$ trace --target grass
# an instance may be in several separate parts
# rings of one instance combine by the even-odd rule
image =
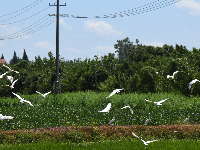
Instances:
[[[182,121],[190,115],[190,118],[188,122],[192,124],[200,122],[200,111],[199,113],[200,105],[200,101],[197,101],[198,97],[186,97],[182,95],[168,94],[160,94],[158,93],[154,94],[150,93],[146,94],[140,94],[134,93],[128,94],[114,95],[106,100],[106,97],[111,93],[107,92],[103,93],[98,93],[90,91],[86,92],[80,92],[59,94],[58,96],[54,97],[54,95],[48,95],[46,99],[41,99],[39,94],[20,96],[25,99],[31,101],[34,106],[33,107],[26,103],[20,103],[18,98],[12,99],[8,97],[1,98],[0,107],[1,114],[15,117],[11,120],[6,120],[0,121],[0,130],[9,130],[26,129],[43,127],[62,126],[71,126],[72,124],[75,126],[101,125],[106,124],[112,119],[114,114],[117,114],[116,119],[114,123],[116,125],[143,125],[146,120],[149,116],[149,113],[151,119],[148,125],[153,125],[153,126],[165,124],[165,125],[178,124],[182,124]],[[157,106],[152,103],[148,103],[143,99],[148,99],[152,101],[159,101],[166,98],[170,98],[161,106]],[[100,113],[97,111],[104,109],[110,101],[113,104],[109,112],[110,113]],[[128,105],[134,110],[133,115],[132,115],[129,109],[125,109],[121,110],[121,108]]]
[[[139,140],[116,140],[112,141],[91,142],[73,143],[68,142],[66,143],[55,143],[53,142],[49,143],[49,142],[25,144],[6,145],[0,146],[0,150],[7,150],[11,149],[20,150],[28,150],[26,149],[33,150],[38,149],[42,150],[46,149],[48,150],[52,149],[56,150],[56,149],[60,150],[64,149],[75,150],[94,150],[92,149],[99,150],[97,149],[102,150],[102,149],[109,150],[117,150],[115,149],[124,150],[133,150],[131,149],[137,150],[141,150],[145,148],[145,145]],[[146,150],[167,150],[171,149],[176,150],[182,149],[180,150],[197,150],[199,149],[200,141],[192,140],[161,140],[148,144],[150,145],[146,146]]]

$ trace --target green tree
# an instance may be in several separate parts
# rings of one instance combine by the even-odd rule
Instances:
[[[23,58],[21,59],[28,61],[29,61],[28,58],[27,54],[26,53],[25,49],[24,48]]]

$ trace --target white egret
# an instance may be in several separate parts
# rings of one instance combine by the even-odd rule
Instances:
[[[188,117],[182,122],[185,123],[188,121],[190,116],[189,115],[188,113]]]
[[[170,78],[174,79],[174,75],[180,71],[175,71],[172,76],[168,75],[167,74],[167,78],[168,78],[172,77]]]
[[[18,95],[16,93],[12,92],[13,94],[19,98],[21,103],[24,103],[25,102],[31,105],[32,106],[33,106],[30,101],[24,100],[24,98],[22,98]]]
[[[12,83],[14,78],[11,76],[7,76],[7,79],[10,80],[11,84]]]
[[[113,92],[107,97],[105,98],[108,98],[115,94],[115,93],[119,93],[121,89],[122,91],[124,88],[120,89],[117,89],[113,90]]]
[[[9,70],[8,73],[11,72],[20,73],[17,71],[15,71],[10,68],[7,66],[6,67],[3,63],[3,66]]]
[[[139,139],[145,144],[143,145],[147,145],[152,142],[157,141],[159,140],[146,141],[144,141],[141,137],[141,139],[135,134],[132,132],[133,135]]]
[[[109,111],[111,107],[111,103],[109,103],[106,108],[101,111],[97,111],[100,112],[109,112]]]
[[[12,84],[10,87],[10,85],[6,85],[4,86],[9,86],[12,90],[14,88],[14,84],[20,79],[16,79]]]
[[[187,88],[191,89],[192,84],[193,84],[198,81],[199,83],[200,81],[196,79],[195,79],[193,80],[189,83],[189,87]]]
[[[110,124],[114,122],[115,120],[116,113],[115,115],[114,113],[114,118],[113,116],[112,120],[109,120],[111,121],[107,124]]]
[[[153,102],[155,105],[163,105],[160,103],[162,103],[169,99],[169,98],[162,100],[158,102]],[[145,101],[150,102],[151,102],[153,101],[146,100],[145,98]]]
[[[40,98],[45,98],[45,96],[49,94],[50,92],[51,94],[51,91],[47,93],[43,94],[37,91],[35,92],[41,95]]]
[[[129,108],[132,114],[133,114],[133,111],[131,107],[129,106],[125,106],[122,108],[120,109]]]
[[[9,119],[13,119],[15,117],[9,116],[3,116],[1,113],[0,115],[0,120]]]
[[[149,117],[145,122],[145,125],[147,125],[147,124],[150,120],[150,114]]]
[[[5,73],[1,75],[0,74],[0,78],[4,78],[2,77],[8,72]]]

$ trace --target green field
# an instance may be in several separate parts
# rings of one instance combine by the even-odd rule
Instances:
[[[107,99],[105,98],[110,94],[109,92],[99,93],[89,91],[87,92],[82,92],[66,93],[58,95],[55,98],[54,95],[48,95],[46,99],[40,98],[39,94],[20,96],[26,100],[29,100],[35,106],[33,107],[26,103],[20,103],[20,100],[16,97],[12,99],[7,97],[1,98],[0,101],[0,108],[1,114],[14,117],[14,119],[10,120],[6,120],[0,121],[0,130],[7,130],[26,129],[43,127],[64,126],[71,126],[72,124],[75,126],[102,125],[107,124],[113,117],[116,113],[116,119],[114,123],[116,125],[143,125],[150,115],[151,121],[147,124],[152,126],[161,125],[182,124],[183,120],[188,117],[188,113],[190,117],[187,123],[192,124],[200,123],[200,104],[199,97],[191,96],[193,97],[186,97],[182,95],[170,94],[154,94],[150,93],[146,94],[139,94],[135,93],[127,94],[123,93],[120,95],[115,94],[111,97]],[[170,98],[164,102],[162,106],[158,106],[151,103],[145,101],[145,99],[153,101],[159,101],[166,98]],[[102,113],[98,112],[106,107],[109,102],[113,105],[108,113]],[[128,105],[134,110],[132,115],[129,109],[120,109],[123,107]]]
[[[144,149],[149,150],[193,150],[199,150],[200,141],[190,140],[164,140],[158,141],[151,143],[145,147],[141,141],[137,140],[133,140],[129,141],[125,140],[119,141],[120,140],[116,141],[107,141],[99,142],[71,143],[40,143],[26,144],[6,145],[0,146],[0,149],[3,150],[13,149],[18,150],[28,150],[26,149],[33,150],[37,149],[40,150],[45,150],[43,149],[49,150],[51,149],[56,150],[54,149],[61,150],[88,150],[103,150],[101,149],[108,150],[140,150]]]

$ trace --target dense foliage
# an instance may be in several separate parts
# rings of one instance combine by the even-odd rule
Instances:
[[[62,92],[87,91],[85,90],[102,91],[111,91],[116,88],[125,88],[125,92],[131,92],[146,93],[150,92],[154,93],[175,92],[179,92],[187,95],[192,94],[196,95],[200,93],[200,83],[198,82],[192,85],[191,91],[188,88],[189,82],[195,79],[200,79],[200,49],[193,48],[192,51],[187,50],[185,46],[180,45],[176,45],[175,48],[166,44],[161,47],[157,47],[141,45],[134,45],[128,38],[116,42],[119,42],[113,46],[116,48],[117,57],[113,54],[110,53],[100,58],[96,55],[93,60],[87,58],[84,60],[79,59],[69,60],[60,59],[60,66],[59,71],[61,75],[61,88]],[[10,81],[6,80],[6,76],[11,75],[16,79],[20,80],[16,82],[15,87],[12,91],[24,94],[34,94],[36,90],[43,92],[51,91],[54,92],[55,80],[55,58],[51,52],[48,53],[49,58],[45,58],[35,57],[35,61],[30,62],[23,60],[14,65],[9,65],[11,68],[20,72],[19,74],[13,73],[6,74],[0,82],[1,85],[10,84]],[[10,87],[0,86],[0,96],[10,96],[11,91]],[[171,75],[177,70],[179,71],[174,78],[167,78],[167,75]],[[0,73],[2,74],[8,70],[4,67],[0,67]]]

